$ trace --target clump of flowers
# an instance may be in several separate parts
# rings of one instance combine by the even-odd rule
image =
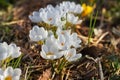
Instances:
[[[79,15],[84,16],[91,12],[92,10],[92,8],[83,4],[82,6],[78,4],[76,4],[73,2],[65,1],[54,7],[51,5],[46,6],[48,7],[42,8],[38,11],[34,11],[29,17],[31,21],[38,24],[38,25],[33,26],[29,33],[30,40],[36,42],[42,42],[40,54],[42,58],[52,61],[53,65],[51,66],[54,68],[54,72],[56,73],[60,73],[63,69],[65,67],[71,62],[75,61],[81,58],[82,56],[82,54],[81,53],[77,53],[76,49],[82,46],[79,44],[81,43],[81,39],[79,38],[77,33],[72,31],[71,27],[74,25],[79,24],[82,22]],[[12,59],[17,58],[21,55],[20,47],[17,47],[15,43],[12,43],[8,45],[6,42],[2,42],[4,43],[0,43],[0,80],[20,80],[21,70],[22,69],[16,68],[14,70],[12,66],[8,66],[7,63],[9,63]],[[39,25],[41,25],[44,27],[39,27]],[[88,11],[85,11],[86,10]]]
[[[82,5],[76,4],[74,2],[64,1],[65,2],[61,3],[58,5],[54,7],[52,5],[48,5],[46,8],[42,8],[38,11],[34,11],[29,17],[32,22],[41,24],[46,23],[47,25],[51,25],[57,27],[63,28],[67,22],[73,24],[79,24],[81,23],[81,19],[79,19],[79,17],[74,14],[80,14],[83,10],[84,9],[80,6]]]
[[[76,24],[80,24],[82,20],[77,16],[77,14],[81,14],[83,10],[83,9],[80,4],[76,4],[73,2],[66,1],[64,2],[59,4],[54,7],[52,5],[48,5],[46,8],[42,8],[38,11],[34,11],[29,17],[32,22],[39,23],[39,24],[44,23],[51,27],[55,26],[56,28],[54,29],[50,28],[46,28],[46,25],[42,27],[36,26],[38,25],[34,26],[33,27],[30,31],[30,32],[29,36],[31,41],[37,42],[41,42],[42,41],[41,49],[40,54],[42,58],[47,59],[51,61],[52,59],[54,66],[52,67],[56,68],[54,70],[58,73],[62,71],[62,70],[67,64],[68,63],[75,61],[81,58],[83,54],[77,53],[76,49],[82,46],[80,44],[82,39],[78,38],[78,34],[76,32],[72,32],[72,30],[66,27],[70,27],[65,24],[70,23],[72,25]],[[60,62],[59,64],[55,64],[57,63],[56,60]],[[54,59],[55,61],[55,62],[53,61]]]
[[[8,45],[6,42],[2,42],[4,43],[0,43],[0,68],[1,66],[0,71],[0,80],[19,80],[21,73],[21,69],[17,68],[18,69],[13,69],[12,66],[7,66],[7,62],[8,64],[12,59],[17,58],[21,55],[20,47],[17,47],[15,43],[12,43]]]
[[[52,34],[50,35],[45,38],[43,38],[41,36],[46,35],[46,33],[50,34],[48,32],[44,32],[45,30],[43,27],[41,27],[43,31],[40,32],[37,32],[42,34],[30,35],[35,33],[34,30],[36,26],[34,26],[32,30],[30,32],[29,36],[32,36],[29,38],[33,41],[38,41],[38,42],[44,39],[45,39],[44,42],[44,44],[42,46],[42,52],[41,50],[40,55],[45,59],[50,59],[52,60],[61,58],[61,57],[66,55],[66,52],[71,55],[69,58],[75,57],[77,55],[76,52],[77,51],[71,51],[73,50],[77,50],[75,49],[80,47],[81,40],[80,39],[79,37],[78,39],[77,33],[73,32],[75,33],[71,33],[71,30],[61,30],[59,27],[57,30],[54,36],[54,34]],[[80,55],[76,57],[80,58],[82,56]],[[74,55],[73,57],[71,54],[72,52]],[[73,59],[70,61],[75,61],[76,59],[75,60]],[[36,40],[34,40],[34,37],[36,37]],[[40,40],[38,37],[41,37]],[[55,37],[56,34],[57,38]],[[40,29],[39,27],[38,31]],[[42,32],[44,33],[40,33]],[[68,59],[67,57],[66,59]]]

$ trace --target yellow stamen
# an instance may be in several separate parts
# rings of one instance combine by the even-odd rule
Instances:
[[[62,41],[61,45],[64,46],[64,43]]]
[[[10,76],[8,76],[4,79],[7,80],[12,80],[12,77]]]
[[[53,19],[51,18],[47,19],[50,21]]]
[[[37,44],[39,45],[41,45],[45,42],[41,41],[38,41]]]
[[[50,52],[49,52],[45,55],[49,56],[50,55],[54,55],[54,53]]]

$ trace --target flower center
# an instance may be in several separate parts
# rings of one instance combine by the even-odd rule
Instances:
[[[64,35],[65,33],[66,32],[62,32],[60,33]]]
[[[4,79],[7,80],[12,80],[12,77],[10,76],[8,76]]]
[[[64,43],[62,41],[61,45],[64,46]]]
[[[40,45],[41,45],[45,42],[41,41],[36,42]]]
[[[47,19],[50,21],[53,19],[51,18]]]
[[[55,54],[51,52],[48,52],[46,55],[48,56],[53,55]]]
[[[72,53],[68,53],[68,56],[69,58],[72,57],[73,54]]]

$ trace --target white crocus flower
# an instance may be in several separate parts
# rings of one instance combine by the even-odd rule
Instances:
[[[70,48],[72,44],[70,43],[68,42],[70,42],[69,37],[68,35],[60,34],[59,33],[57,40],[58,40],[58,44],[59,44],[61,50],[65,50]]]
[[[50,25],[53,25],[58,27],[61,22],[60,23],[61,15],[58,10],[57,10],[51,5],[49,5],[45,8],[41,8],[39,11],[39,15],[41,19],[44,23],[46,23]]]
[[[22,70],[18,68],[14,69],[11,67],[6,67],[8,68],[3,71],[4,70],[0,69],[0,80],[20,80],[21,71]]]
[[[48,8],[40,12],[40,17],[44,23],[46,23],[50,25],[52,25],[58,27],[62,27],[65,23],[65,21],[61,21],[61,17],[63,16],[62,13],[61,13],[57,10],[53,8],[54,9],[50,9]]]
[[[59,35],[57,41],[58,39],[58,43],[59,45],[61,50],[67,49],[66,48],[66,40],[64,36],[63,35]]]
[[[81,44],[81,40],[78,36],[77,33],[72,33],[69,38],[69,45],[70,43],[72,47],[73,46],[75,48],[81,47],[80,42]]]
[[[0,60],[3,60],[7,58],[9,54],[8,53],[8,44],[5,42],[1,43],[0,44]]]
[[[36,23],[43,22],[50,24],[51,20],[52,21],[51,17],[52,18],[51,16],[55,15],[53,13],[55,10],[53,6],[52,5],[48,5],[46,8],[42,8],[38,11],[34,11],[32,14],[32,15],[29,16],[29,17],[31,21]],[[51,12],[52,12],[52,13],[51,14]]]
[[[62,16],[56,15],[58,17],[54,18],[54,24],[53,25],[57,27],[62,29],[63,25],[64,26],[66,22],[66,20],[62,20]]]
[[[77,33],[72,33],[71,35],[71,30],[62,30],[58,28],[56,32],[56,33],[58,36],[58,42],[61,47],[62,47],[62,50],[68,49],[72,47],[76,48],[80,47],[81,39],[79,38],[78,37]],[[60,45],[60,44],[61,44],[62,45]]]
[[[79,24],[83,21],[78,19],[80,18],[74,16],[73,14],[67,14],[67,21],[73,24]]]
[[[17,47],[16,44],[12,43],[9,45],[5,42],[1,43],[0,44],[0,60],[5,60],[7,58],[11,57],[12,58],[16,58],[20,56],[21,55],[20,48],[21,47]]]
[[[81,22],[81,20],[78,20],[78,17],[75,17],[72,13],[79,13],[79,15],[82,11],[82,9],[81,5],[77,4],[73,3],[75,2],[64,1],[64,2],[59,5],[58,5],[55,7],[51,6],[53,5],[49,5],[45,8],[42,8],[38,11],[34,11],[29,17],[32,22],[37,22],[35,23],[43,22],[48,24],[51,25],[62,28],[65,24],[67,19],[66,18],[66,14],[67,14],[71,13],[72,14],[68,15],[68,22],[70,22],[74,24],[77,24]],[[61,18],[65,18],[65,20],[64,20]],[[70,16],[72,17],[69,17]]]
[[[82,5],[76,4],[73,2],[68,1],[64,1],[61,3],[60,4],[59,8],[64,11],[66,11],[66,13],[76,13],[80,14],[83,10],[84,9],[80,6]]]
[[[42,51],[40,53],[41,57],[45,59],[51,59],[52,60],[57,59],[63,56],[63,55],[62,51],[59,51],[59,47],[57,41],[54,37],[55,36],[50,36],[52,37],[47,38],[46,42],[43,46],[42,44]]]
[[[8,52],[9,54],[12,58],[16,58],[20,56],[21,55],[20,48],[21,47],[17,47],[16,44],[12,43],[11,43],[8,48]]]
[[[62,18],[64,15],[64,13],[63,13],[58,10],[57,9],[55,13],[54,11],[55,16],[54,14],[54,21],[53,25],[55,25],[57,27],[63,28],[61,27],[64,26],[66,22],[66,20],[62,20]]]
[[[63,30],[59,28],[58,28],[56,32],[57,36],[58,36],[57,41],[58,39],[58,43],[59,45],[61,50],[65,50],[70,48],[70,44],[67,42],[69,42],[69,38],[71,33],[71,30]]]
[[[35,10],[32,14],[32,15],[29,16],[29,19],[33,22],[38,23],[42,21],[40,17],[40,13],[36,11]]]
[[[62,30],[61,28],[57,28],[56,34],[58,35],[58,36],[62,34],[63,35],[67,37],[68,36],[70,36],[71,32],[71,30]]]
[[[51,15],[49,16],[48,17],[49,13],[48,11],[43,11],[40,13],[40,17],[44,23],[51,24],[52,19]]]
[[[48,33],[43,27],[38,28],[40,27],[37,26],[34,26],[32,30],[30,30],[30,32],[29,36],[32,41],[37,41],[44,40],[46,37],[47,39]]]
[[[68,62],[75,61],[83,56],[81,55],[83,54],[78,53],[80,54],[76,54],[76,49],[74,48],[70,49],[69,49],[65,51],[64,55],[66,60],[70,61]]]
[[[54,11],[55,9],[50,3],[49,6],[48,4],[46,8],[42,8],[38,11],[40,12],[44,10],[43,9],[46,11]]]

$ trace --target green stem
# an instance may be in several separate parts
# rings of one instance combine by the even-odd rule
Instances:
[[[67,61],[63,58],[59,66],[58,67],[58,73],[60,73],[63,69]]]
[[[91,35],[93,34],[94,29],[96,21],[96,19],[98,14],[98,10],[95,16],[95,18],[93,24]]]
[[[53,60],[49,61],[51,62],[52,70],[53,73],[55,68],[54,61]]]
[[[90,22],[90,28],[88,36],[88,46],[90,44],[91,38],[92,37],[95,25],[97,16],[98,14],[98,10],[95,16],[95,18],[92,26],[92,19],[93,15],[91,15]]]
[[[90,29],[88,33],[88,46],[90,44],[91,36],[91,32],[92,22],[93,14],[91,14],[90,19],[90,23],[89,27]]]
[[[15,62],[13,67],[15,68],[19,66],[18,65],[20,64],[20,61],[22,57],[22,54]]]

